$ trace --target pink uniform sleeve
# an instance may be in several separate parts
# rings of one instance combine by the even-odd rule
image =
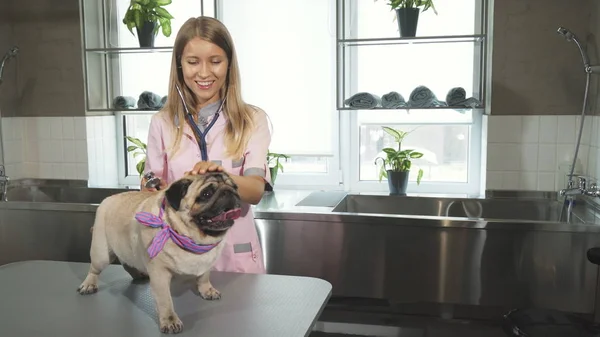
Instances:
[[[264,111],[258,109],[255,115],[255,129],[249,140],[247,149],[244,160],[243,173],[244,176],[255,175],[263,177],[270,184],[270,177],[267,173],[267,155],[271,140],[271,135],[267,115]]]
[[[146,153],[146,160],[144,173],[152,172],[162,180],[167,182],[167,168],[166,157],[163,134],[161,116],[157,114],[152,116],[149,128]]]

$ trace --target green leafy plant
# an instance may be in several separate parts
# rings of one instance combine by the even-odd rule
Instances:
[[[433,0],[389,0],[388,3],[392,10],[403,8],[422,8],[422,12],[424,12],[431,8],[437,16],[438,13],[433,3]]]
[[[169,37],[172,31],[171,24],[171,19],[175,18],[162,6],[165,6],[171,4],[172,0],[131,0],[130,5],[127,10],[123,19],[123,22],[133,35],[133,28],[135,27],[141,30],[146,22],[155,23],[157,24],[154,28],[153,33],[155,36],[160,28],[164,36]]]
[[[384,126],[382,128],[385,132],[393,137],[396,143],[398,143],[398,149],[388,147],[381,150],[387,155],[384,157],[378,157],[374,160],[376,165],[379,159],[383,162],[380,168],[379,181],[381,181],[384,177],[387,178],[387,169],[396,172],[403,172],[410,171],[412,166],[412,159],[422,158],[423,154],[419,152],[409,149],[401,150],[401,144],[404,139],[410,132],[403,131]],[[417,178],[417,184],[420,184],[424,171],[419,167]]]
[[[281,170],[281,172],[285,172],[282,163],[279,161],[282,160],[286,161],[291,157],[289,156],[284,154],[276,153],[268,151],[267,156],[267,161],[269,169],[270,169],[271,177],[272,182],[274,183],[277,176],[279,170]]]
[[[136,158],[136,157],[141,155],[145,156],[136,164],[136,169],[140,176],[142,176],[145,168],[146,156],[147,152],[146,151],[147,149],[146,144],[139,139],[134,137],[129,136],[125,136],[126,139],[133,144],[127,147],[127,152],[129,153],[134,152],[132,157]]]

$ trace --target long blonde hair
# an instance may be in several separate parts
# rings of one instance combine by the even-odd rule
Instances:
[[[182,102],[177,91],[177,85],[180,89],[188,108],[195,110],[198,104],[196,97],[184,83],[181,62],[183,51],[189,41],[197,37],[215,44],[225,51],[228,61],[228,71],[224,85],[220,90],[220,98],[224,101],[223,112],[228,121],[224,133],[226,156],[237,159],[243,156],[249,139],[254,128],[254,115],[259,109],[244,102],[241,93],[241,82],[236,52],[229,31],[221,22],[214,18],[202,16],[188,19],[179,30],[173,47],[168,98],[164,108],[167,112],[170,119],[176,135],[171,148],[172,156],[178,150],[183,134],[183,123],[186,123],[186,113]],[[178,119],[180,127],[175,126],[175,119]]]

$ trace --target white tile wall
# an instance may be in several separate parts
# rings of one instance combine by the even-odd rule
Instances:
[[[600,116],[593,116],[589,122],[591,131],[590,134],[590,143],[588,155],[587,160],[587,166],[586,175],[596,179],[600,178],[600,135],[598,134],[600,131]],[[586,124],[588,124],[587,116],[586,118]]]
[[[506,189],[529,190],[556,191],[564,187],[568,170],[573,158],[577,136],[580,125],[580,116],[490,116],[488,124],[487,189]],[[576,166],[576,173],[597,177],[596,168],[600,166],[596,164],[598,148],[598,140],[593,129],[597,130],[599,118],[595,116],[586,116],[578,158],[581,166]]]
[[[85,117],[18,117],[14,118],[3,118],[2,122],[5,156],[5,162],[7,173],[12,179],[16,179],[25,177],[59,179],[69,178],[74,179],[87,179],[87,150],[86,148]]]
[[[5,163],[7,174],[11,179],[28,178],[63,179],[78,179],[89,180],[89,186],[115,186],[117,181],[116,127],[114,116],[92,117],[26,117],[2,118],[2,137],[4,141]]]

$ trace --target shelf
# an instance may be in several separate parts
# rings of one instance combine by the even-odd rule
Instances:
[[[380,45],[409,44],[430,44],[453,43],[463,43],[467,42],[480,43],[485,39],[485,35],[456,35],[454,36],[438,36],[416,37],[381,38],[346,39],[342,39],[338,40],[338,44],[345,46],[357,46]]]
[[[470,124],[483,113],[483,109],[467,109],[462,111],[447,109],[415,109],[411,110],[395,109],[364,109],[351,112],[355,117],[357,122],[361,125],[403,124]]]
[[[125,112],[130,113],[128,112],[141,113],[155,113],[159,111],[160,110],[142,109],[133,108],[129,109],[124,109],[104,108],[90,108],[92,109],[87,109],[88,112]]]
[[[377,110],[384,111],[410,111],[433,110],[451,110],[455,111],[460,110],[468,111],[475,110],[483,110],[486,108],[483,106],[479,106],[474,108],[468,107],[450,107],[446,106],[438,107],[419,107],[415,108],[413,107],[393,108],[389,108],[377,107],[369,109],[360,109],[348,107],[344,106],[345,107],[338,107],[337,110],[344,111],[348,110],[367,111]]]
[[[107,54],[138,54],[159,53],[167,53],[172,52],[173,47],[165,47],[143,48],[135,48],[93,48],[84,50],[88,53]]]

